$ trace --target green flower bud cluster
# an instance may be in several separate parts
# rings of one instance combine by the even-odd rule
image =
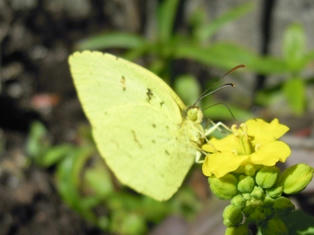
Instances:
[[[285,224],[279,217],[291,212],[295,208],[293,204],[288,198],[281,194],[294,194],[303,190],[310,182],[313,176],[313,168],[305,164],[297,164],[285,170],[281,174],[279,169],[275,166],[270,167],[262,166],[257,166],[247,167],[241,171],[234,173],[230,173],[220,178],[209,177],[208,181],[212,192],[221,199],[230,200],[230,204],[224,209],[223,216],[223,221],[227,228],[225,234],[227,235],[249,234],[249,230],[248,226],[253,224],[261,229],[264,234],[275,234],[270,232],[276,231],[276,234],[287,234],[287,229]]]

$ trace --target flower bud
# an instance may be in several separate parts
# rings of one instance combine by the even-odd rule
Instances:
[[[231,200],[231,204],[238,207],[243,208],[245,205],[246,200],[244,198],[241,194],[237,194],[239,195],[235,195]]]
[[[240,224],[242,222],[243,218],[243,216],[240,208],[231,204],[224,209],[223,214],[223,221],[224,225],[228,227],[232,226],[236,226]]]
[[[273,198],[276,198],[281,196],[283,190],[283,186],[279,185],[279,186],[274,187],[266,190],[267,194],[268,195]]]
[[[254,175],[256,171],[256,166],[255,166],[251,164],[246,164],[244,167],[243,171],[246,175],[250,176],[254,176]]]
[[[241,175],[237,187],[238,191],[242,193],[250,193],[253,189],[255,184],[254,179],[250,176],[245,176]]]
[[[239,225],[241,226],[233,227],[228,227],[225,232],[225,235],[249,235],[250,233],[247,225]]]
[[[251,193],[251,196],[257,199],[263,199],[264,195],[264,192],[262,188],[257,186],[256,185]]]
[[[209,177],[208,179],[210,186],[211,191],[219,198],[224,199],[230,199],[235,195],[237,194],[237,179],[235,176],[231,174],[228,174],[220,178],[213,177]]]
[[[301,163],[300,163],[286,169],[282,174],[279,180],[279,184],[283,186],[283,192],[287,194],[293,194],[297,193],[301,191],[309,184],[312,179],[313,175],[313,168],[308,165]]]
[[[250,193],[243,193],[242,195],[245,200],[247,201],[251,199],[252,198]]]
[[[282,220],[278,218],[273,218],[269,220],[268,220],[264,227],[262,229],[262,234],[265,235],[275,235],[273,234],[280,235],[288,235],[288,230],[286,226]]]
[[[273,207],[277,212],[282,214],[285,213],[286,213],[294,209],[295,207],[294,205],[288,198],[284,197],[280,197],[276,199],[275,200],[273,203]]]
[[[256,183],[263,188],[268,189],[266,188],[271,188],[275,184],[279,174],[279,169],[276,167],[262,167],[257,173],[255,179]]]
[[[275,201],[276,200],[268,195],[266,195],[266,197],[264,199],[264,206],[266,207],[273,208],[273,204]]]
[[[264,212],[264,208],[261,206],[257,206],[259,207],[254,207],[254,208],[250,214],[248,214],[247,218],[247,222],[252,223],[258,224],[263,221],[267,218],[267,214]]]
[[[243,209],[244,214],[248,217],[249,216],[252,214],[257,207],[262,207],[263,205],[263,201],[253,198],[252,198],[248,200],[247,200],[244,208]]]

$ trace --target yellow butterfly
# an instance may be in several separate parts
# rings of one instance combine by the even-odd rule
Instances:
[[[70,69],[78,95],[86,115],[91,124],[94,138],[98,149],[108,165],[120,181],[137,191],[158,200],[167,200],[177,191],[194,161],[205,135],[201,122],[203,117],[202,111],[196,106],[187,107],[170,87],[157,76],[140,66],[112,55],[99,52],[84,51],[75,53],[69,57]]]

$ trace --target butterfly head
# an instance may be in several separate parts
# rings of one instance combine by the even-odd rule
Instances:
[[[197,123],[201,123],[203,119],[203,114],[199,107],[194,105],[192,106],[188,107],[186,111],[186,118],[191,121]]]

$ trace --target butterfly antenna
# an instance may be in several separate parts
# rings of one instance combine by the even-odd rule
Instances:
[[[230,87],[234,87],[236,86],[232,83],[227,83],[219,87],[214,90],[210,91],[210,88],[204,91],[200,96],[194,103],[192,106],[194,106],[204,98],[215,93],[216,92],[227,87],[232,86]],[[243,64],[241,64],[234,67],[225,73],[222,77],[223,78],[224,78],[235,71],[240,68],[242,68],[247,67]]]
[[[245,68],[246,66],[243,64],[239,64],[241,65],[238,65],[234,67],[225,73],[225,74],[221,77],[224,78],[235,71],[241,68]]]
[[[207,89],[205,92],[204,91],[201,95],[194,103],[192,106],[194,106],[204,98],[215,93],[216,92],[227,87],[232,86],[230,87],[234,87],[236,86],[232,83],[227,83],[211,91],[209,90],[211,89]]]

